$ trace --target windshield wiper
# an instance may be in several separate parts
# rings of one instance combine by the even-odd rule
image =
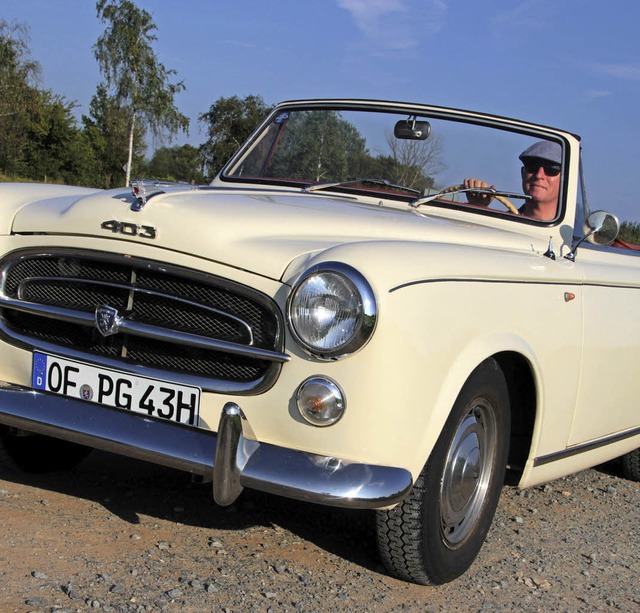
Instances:
[[[527,200],[531,199],[532,197],[525,194],[513,192],[502,191],[490,188],[480,188],[476,187],[470,188],[465,188],[462,186],[456,186],[453,188],[448,188],[438,193],[421,197],[409,203],[412,207],[416,208],[424,204],[427,204],[446,195],[452,194],[472,192],[480,194],[486,194],[494,197],[498,199],[503,198],[517,198]]]
[[[369,183],[383,186],[390,189],[400,190],[415,194],[422,194],[421,190],[393,183],[387,179],[377,178],[357,178],[355,179],[342,181],[312,184],[302,189],[306,192],[310,192],[327,189],[334,187],[345,186],[362,183]]]

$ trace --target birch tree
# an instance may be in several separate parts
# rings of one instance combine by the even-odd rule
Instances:
[[[129,0],[98,0],[96,4],[97,16],[106,25],[104,33],[99,37],[94,48],[94,54],[106,84],[117,104],[126,111],[129,123],[128,136],[128,158],[125,166],[126,186],[130,182],[134,143],[137,124],[141,124],[155,136],[161,138],[165,133],[172,137],[181,131],[188,132],[189,119],[179,112],[175,104],[175,95],[185,89],[183,81],[171,82],[177,71],[168,69],[160,62],[152,46],[157,39],[157,28],[150,14]]]

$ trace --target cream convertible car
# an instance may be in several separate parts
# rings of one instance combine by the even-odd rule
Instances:
[[[392,575],[424,584],[448,582],[467,570],[481,548],[505,481],[526,488],[621,456],[627,476],[640,479],[640,325],[640,252],[616,239],[619,223],[611,214],[588,211],[582,180],[579,138],[563,131],[498,117],[421,105],[351,100],[283,102],[263,123],[208,187],[135,183],[132,189],[101,191],[63,186],[7,184],[1,187],[0,398],[0,456],[7,466],[34,471],[69,468],[95,447],[181,469],[211,480],[215,502],[230,506],[246,487],[326,505],[375,509],[380,555]]]

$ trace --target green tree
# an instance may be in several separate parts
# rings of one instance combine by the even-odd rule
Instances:
[[[253,131],[272,109],[259,96],[249,95],[242,99],[236,96],[219,98],[210,108],[207,112],[199,115],[199,121],[207,126],[207,140],[201,145],[200,150],[207,176],[211,178],[218,173],[231,156]]]
[[[121,185],[126,174],[123,161],[127,159],[129,154],[128,147],[129,139],[130,117],[128,110],[120,105],[117,99],[109,94],[104,84],[99,84],[90,104],[88,115],[82,117],[86,138],[93,153],[93,170],[96,185],[107,189]],[[132,160],[137,164],[143,163],[144,155],[144,139],[145,133],[144,126],[139,125],[136,131],[136,137],[133,142]]]
[[[24,171],[23,165],[27,154],[26,149],[28,142],[25,138],[25,128],[30,115],[34,113],[40,102],[35,84],[40,72],[39,64],[31,59],[28,44],[28,28],[24,24],[10,25],[2,19],[0,25],[0,169],[6,174],[18,174]]]
[[[181,131],[188,132],[189,119],[179,112],[175,104],[175,95],[185,89],[183,82],[171,83],[170,79],[177,74],[160,63],[152,47],[157,38],[155,33],[157,29],[150,14],[129,0],[98,0],[96,4],[98,18],[107,25],[104,33],[99,37],[93,51],[108,88],[112,88],[114,103],[127,114],[128,122],[128,149],[125,182],[129,183],[134,151],[134,138],[138,124],[142,124],[158,138],[166,132],[171,138]]]
[[[47,90],[36,91],[37,103],[28,115],[23,127],[25,144],[21,172],[26,177],[39,180],[67,183],[85,183],[90,182],[91,151],[82,132],[77,128],[73,112],[75,104]]]
[[[631,244],[640,245],[640,222],[630,222],[624,221],[621,223],[619,237],[623,240]]]
[[[91,152],[82,133],[78,129],[73,114],[74,104],[48,90],[38,89],[39,65],[31,59],[28,44],[28,28],[23,25],[10,26],[4,21],[0,21],[0,170],[7,175],[36,180],[74,183],[88,181]]]
[[[198,147],[186,144],[178,147],[165,147],[157,149],[150,161],[146,164],[143,172],[146,178],[186,182],[196,184],[203,184],[205,180],[202,170],[202,161]]]
[[[288,120],[277,151],[273,158],[270,166],[266,171],[269,176],[309,179],[319,182],[347,180],[363,176],[361,170],[369,164],[370,156],[366,149],[365,140],[351,123],[343,119],[334,111],[324,111],[300,112],[292,113]]]

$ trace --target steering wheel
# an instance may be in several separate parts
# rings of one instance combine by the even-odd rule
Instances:
[[[518,210],[514,204],[507,198],[503,196],[497,195],[492,196],[501,203],[511,212],[516,215],[520,214]],[[451,186],[439,192],[444,195],[445,194],[465,189],[463,184],[459,184],[457,185]]]

